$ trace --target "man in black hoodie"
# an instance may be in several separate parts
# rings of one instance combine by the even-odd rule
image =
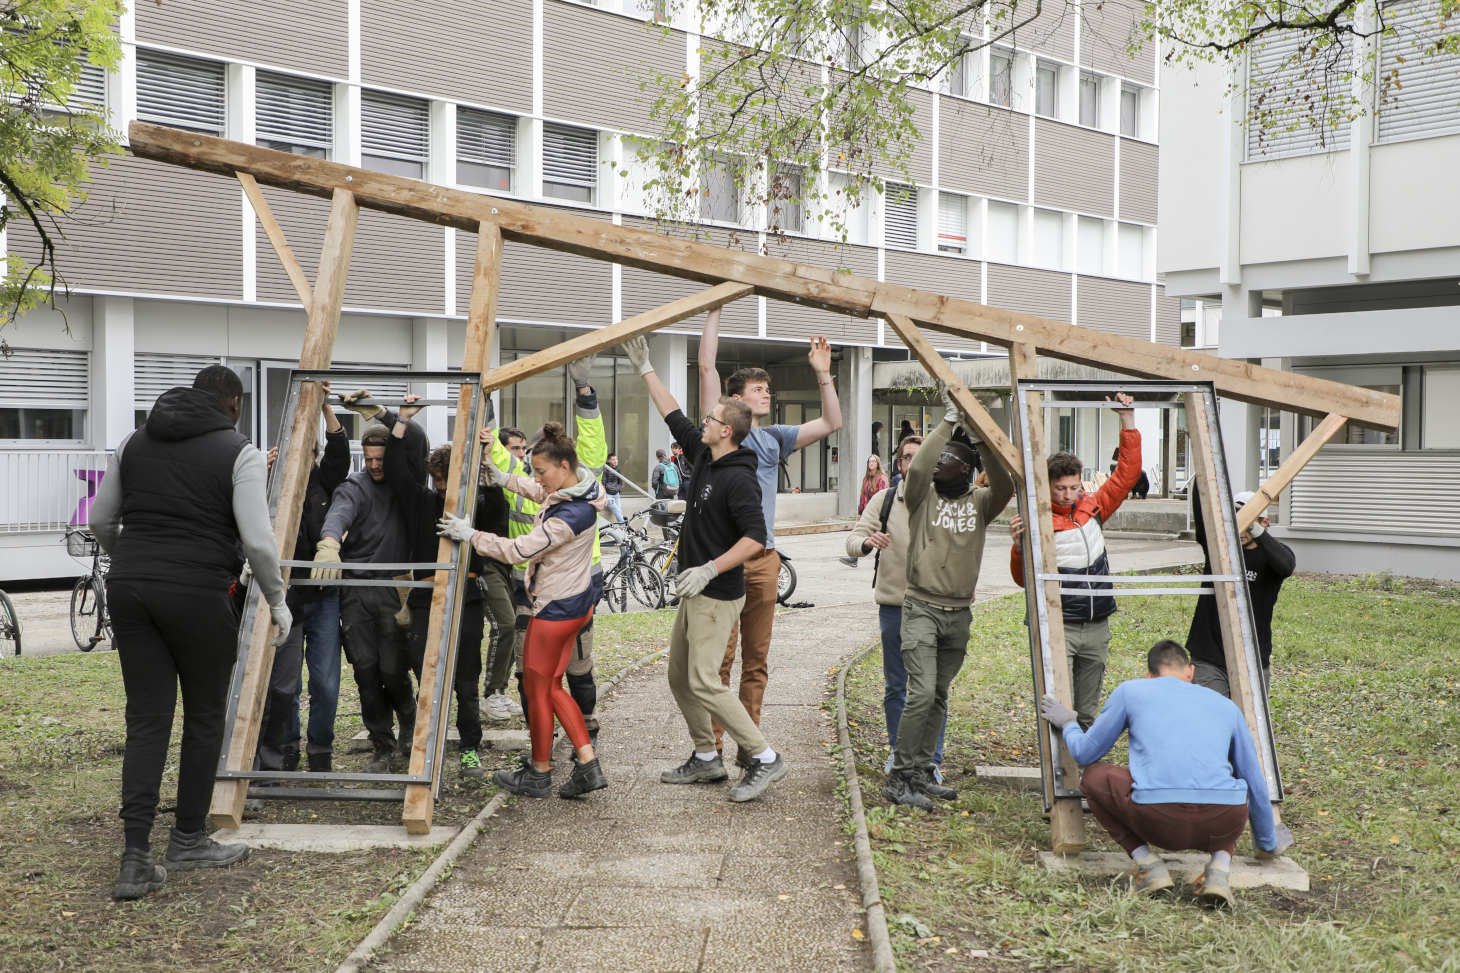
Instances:
[[[1270,676],[1272,645],[1271,620],[1283,582],[1295,572],[1296,556],[1292,549],[1275,538],[1267,529],[1268,519],[1262,516],[1240,537],[1245,570],[1256,623],[1265,692]],[[1230,685],[1216,604],[1214,595],[1203,595],[1198,598],[1186,645],[1195,669],[1193,682],[1230,698]],[[1200,498],[1194,482],[1191,489],[1194,532],[1206,555],[1204,573],[1211,574],[1212,568]],[[1237,494],[1233,501],[1238,510],[1255,495],[1247,492]]]
[[[292,626],[267,504],[264,456],[234,429],[242,407],[242,384],[234,371],[218,364],[201,370],[191,388],[174,388],[160,395],[144,426],[124,438],[114,452],[90,513],[90,526],[111,561],[106,593],[126,692],[127,741],[122,771],[122,811],[126,843],[114,897],[134,900],[162,887],[167,871],[153,863],[149,844],[180,684],[184,710],[175,819],[164,863],[173,870],[228,866],[246,859],[248,846],[215,844],[204,830],[223,739],[228,684],[237,653],[239,617],[228,592],[246,557],[273,618],[272,644],[282,644]]]
[[[757,476],[758,456],[742,443],[752,428],[751,408],[739,400],[722,396],[698,428],[686,417],[651,366],[640,371],[651,398],[691,462],[691,490],[679,539],[678,561],[682,572],[675,578],[673,594],[681,600],[672,630],[668,669],[669,685],[689,729],[695,749],[683,765],[660,774],[663,783],[676,784],[726,780],[729,775],[716,745],[714,726],[716,720],[751,759],[740,782],[730,789],[729,800],[742,803],[759,797],[790,770],[783,756],[770,748],[738,695],[721,682],[719,672],[729,634],[738,619],[746,597],[744,562],[764,549],[767,533]]]

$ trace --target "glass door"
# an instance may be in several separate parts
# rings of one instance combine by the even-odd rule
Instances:
[[[259,369],[257,360],[242,360],[229,358],[226,363],[239,377],[243,386],[243,398],[241,415],[236,425],[238,431],[257,446],[263,446],[259,441],[257,431],[259,427],[257,411],[259,397],[257,383]]]

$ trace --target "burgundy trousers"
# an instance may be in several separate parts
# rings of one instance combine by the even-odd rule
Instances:
[[[1086,767],[1081,778],[1081,790],[1098,822],[1128,853],[1144,844],[1170,851],[1234,852],[1237,841],[1247,824],[1247,805],[1192,804],[1184,803],[1141,804],[1133,802],[1133,778],[1127,768],[1098,761]]]

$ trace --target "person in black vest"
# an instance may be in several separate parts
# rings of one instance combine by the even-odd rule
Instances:
[[[216,364],[199,371],[192,388],[174,388],[160,395],[144,427],[125,437],[114,451],[91,511],[90,526],[111,561],[106,594],[126,693],[127,740],[122,772],[122,810],[126,843],[114,897],[134,900],[162,887],[167,871],[153,862],[149,845],[180,684],[184,711],[175,820],[163,864],[173,870],[220,867],[244,861],[249,847],[214,843],[205,828],[223,738],[228,683],[237,655],[239,616],[228,593],[246,558],[272,614],[271,643],[277,646],[287,638],[292,626],[267,504],[265,457],[234,429],[242,407],[242,383],[232,370]]]

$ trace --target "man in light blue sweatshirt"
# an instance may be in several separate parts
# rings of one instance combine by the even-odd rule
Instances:
[[[1137,891],[1156,893],[1175,886],[1165,863],[1151,848],[1152,844],[1171,851],[1193,850],[1211,854],[1211,860],[1194,888],[1201,903],[1219,906],[1234,904],[1229,882],[1231,856],[1249,819],[1259,859],[1277,857],[1294,842],[1288,828],[1275,822],[1262,766],[1250,731],[1237,705],[1211,690],[1192,684],[1194,669],[1183,646],[1165,639],[1149,650],[1147,678],[1127,681],[1116,688],[1088,732],[1080,730],[1075,712],[1046,694],[1040,713],[1061,731],[1071,753],[1083,768],[1081,789],[1097,821],[1132,857]],[[1129,734],[1129,769],[1098,761],[1127,730]]]

